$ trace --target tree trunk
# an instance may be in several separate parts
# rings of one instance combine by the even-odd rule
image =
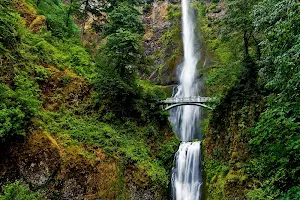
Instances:
[[[255,38],[253,34],[252,33],[252,37],[255,43],[256,43],[257,51],[257,56],[259,60],[261,57],[261,52],[260,47],[258,42]]]
[[[72,6],[73,0],[70,0],[70,4],[67,12],[66,27],[68,28],[69,26],[69,22],[72,10]]]
[[[249,55],[249,37],[247,35],[248,31],[246,31],[248,30],[244,31],[244,36],[243,37],[244,41],[244,45],[245,55],[247,58]]]

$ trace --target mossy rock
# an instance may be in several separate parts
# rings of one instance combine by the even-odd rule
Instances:
[[[26,140],[23,147],[16,152],[18,157],[18,165],[20,172],[21,177],[33,186],[39,187],[44,186],[53,178],[59,169],[61,162],[60,158],[59,149],[57,145],[53,139],[46,133],[42,131],[36,131],[31,134]]]
[[[147,172],[143,168],[137,167],[133,165],[129,165],[126,170],[125,173],[125,181],[127,193],[125,199],[140,200],[140,199],[147,200],[161,200],[166,199],[161,195],[164,194],[164,193],[162,188],[157,187],[157,185],[153,184],[149,176],[147,176]]]

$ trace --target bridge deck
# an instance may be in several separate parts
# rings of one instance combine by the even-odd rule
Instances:
[[[214,100],[215,98],[208,97],[204,97],[197,96],[195,97],[176,98],[167,98],[166,100],[160,101],[164,104],[169,104],[186,103],[204,103]]]

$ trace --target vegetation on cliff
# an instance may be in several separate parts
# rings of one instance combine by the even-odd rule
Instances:
[[[205,185],[205,199],[300,199],[299,188],[300,184],[299,173],[300,148],[299,143],[300,126],[299,121],[300,106],[299,77],[300,70],[299,55],[300,50],[299,41],[300,36],[299,21],[299,2],[291,0],[272,0],[252,1],[234,0],[229,2],[218,1],[206,4],[197,3],[199,26],[203,34],[203,38],[208,49],[215,56],[213,65],[206,67],[201,71],[207,76],[206,83],[208,95],[219,97],[219,103],[208,119],[206,136],[204,143],[205,153],[204,157]]]
[[[130,1],[112,1],[109,8],[104,4],[101,10],[91,5],[84,7],[78,6],[80,1],[63,2],[59,0],[2,0],[0,4],[0,155],[0,185],[3,189],[0,199],[20,198],[17,196],[22,194],[22,199],[84,199],[102,198],[107,199],[164,199],[168,197],[169,175],[178,140],[172,132],[167,119],[168,114],[160,110],[156,100],[165,97],[162,86],[153,86],[150,82],[139,80],[136,72],[145,65],[142,44],[142,37],[144,30],[139,13]],[[97,12],[99,21],[90,22],[86,13]],[[95,37],[95,41],[84,40],[89,37]],[[100,15],[105,17],[104,24],[100,19]]]

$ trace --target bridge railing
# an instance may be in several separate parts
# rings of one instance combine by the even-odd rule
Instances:
[[[167,98],[167,99],[162,101],[162,103],[168,104],[175,103],[204,103],[209,101],[213,101],[215,98],[208,97],[192,96],[191,97],[177,98]]]

